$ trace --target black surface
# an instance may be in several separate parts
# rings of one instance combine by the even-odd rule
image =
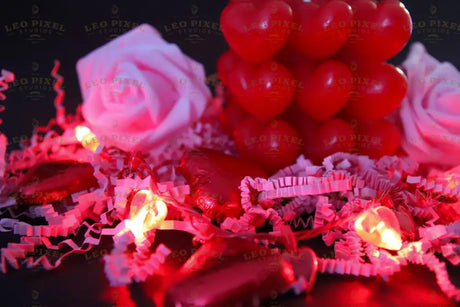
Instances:
[[[0,67],[13,71],[20,82],[8,92],[7,109],[0,116],[5,121],[0,128],[10,139],[12,148],[18,144],[19,139],[28,137],[34,125],[45,123],[56,114],[53,106],[54,92],[49,84],[52,80],[49,74],[55,58],[61,61],[61,73],[65,78],[66,99],[65,104],[69,111],[74,110],[81,100],[75,66],[77,60],[115,35],[131,28],[134,23],[150,23],[160,31],[167,40],[178,44],[186,54],[205,64],[207,76],[216,72],[215,64],[218,56],[228,48],[220,31],[192,33],[191,20],[200,20],[214,23],[219,22],[219,15],[227,1],[209,0],[194,1],[178,0],[122,1],[63,1],[2,1],[0,9]],[[103,272],[102,255],[110,251],[110,240],[104,240],[102,245],[86,254],[70,256],[57,270],[51,271],[21,269],[17,271],[10,268],[8,274],[0,274],[0,306],[112,306],[116,301],[118,306],[154,306],[151,297],[158,281],[156,277],[143,284],[135,284],[127,288],[109,288]],[[377,278],[346,277],[320,274],[309,296],[295,297],[289,294],[264,303],[268,306],[301,306],[306,303],[312,306],[445,306],[453,303],[447,300],[437,287],[433,274],[425,269],[414,265],[404,269],[387,283]],[[460,67],[459,47],[460,37],[460,0],[407,0],[403,1],[411,13],[415,26],[411,41],[420,41],[425,44],[429,52],[441,61],[452,61],[456,67]],[[188,236],[175,233],[164,234],[164,243],[174,249],[177,256],[181,253],[187,256],[178,256],[171,261],[181,262],[189,255],[192,247]],[[32,22],[48,22],[56,22],[58,30],[44,31],[38,36],[30,36]],[[0,248],[13,239],[19,239],[0,233]],[[182,22],[187,24],[184,30],[178,31],[171,30],[173,22]],[[459,269],[449,267],[449,271],[459,287]],[[392,62],[398,64],[406,57],[407,47]],[[106,30],[92,30],[105,23],[109,24]],[[25,26],[24,30],[13,30],[16,24]],[[317,251],[319,256],[327,257],[330,253]]]
[[[111,240],[107,238],[102,241],[101,245],[84,254],[69,256],[58,269],[51,271],[36,268],[15,270],[10,268],[7,274],[0,274],[0,306],[118,306],[122,307],[137,306],[156,306],[155,302],[163,286],[173,275],[168,269],[140,284],[135,283],[125,287],[110,287],[104,273],[103,256],[112,250]],[[424,267],[417,265],[410,265],[393,275],[387,283],[379,277],[367,278],[363,277],[319,274],[309,295],[294,296],[291,292],[263,301],[262,306],[352,306],[457,306],[454,302],[450,301],[440,290],[436,283],[434,274]],[[172,249],[172,253],[167,260],[167,267],[171,269],[177,268],[197,249],[192,244],[190,235],[175,231],[157,232],[156,242],[162,242]],[[330,258],[334,253],[323,245],[321,239],[317,238],[302,243],[313,248],[319,257]],[[460,288],[460,268],[448,265],[449,274],[456,286]],[[44,254],[45,250],[40,248],[35,251],[36,255]],[[0,238],[7,239],[6,235],[0,233]],[[51,252],[50,257],[59,255]]]

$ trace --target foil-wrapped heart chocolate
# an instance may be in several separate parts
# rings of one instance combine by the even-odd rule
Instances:
[[[311,248],[305,247],[300,247],[297,251],[293,252],[287,252],[283,253],[283,257],[291,263],[297,278],[303,278],[306,282],[304,291],[308,293],[313,285],[316,275],[318,268],[318,263],[317,258],[315,252]]]
[[[226,155],[220,152],[208,149],[198,149],[191,151],[184,156],[180,164],[180,170],[183,175],[191,186],[191,193],[194,203],[202,210],[204,214],[214,219],[223,219],[226,217],[237,217],[241,215],[243,211],[241,205],[239,186],[242,179],[246,176],[267,178],[266,172],[252,163],[240,159],[232,156]]]
[[[260,298],[268,297],[274,294],[286,291],[295,280],[293,268],[289,262],[275,249],[271,249],[248,240],[237,238],[222,239],[218,238],[203,245],[192,255],[179,271],[176,278],[166,291],[164,299],[164,306],[222,306],[251,305]]]
[[[93,176],[94,170],[91,164],[70,160],[64,160],[62,161],[53,161],[43,162],[32,167],[28,171],[20,180],[17,186],[18,190],[15,194],[16,201],[20,204],[43,204],[59,200],[72,194],[89,188],[98,186],[97,179]]]

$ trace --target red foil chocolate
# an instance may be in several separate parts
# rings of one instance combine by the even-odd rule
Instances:
[[[65,197],[69,196],[74,193],[94,187],[98,186],[97,179],[93,176],[94,170],[90,163],[83,163],[72,160],[65,160],[61,161],[55,161],[43,162],[32,167],[27,172],[20,180],[18,184],[18,190],[15,195],[16,201],[20,204],[43,204],[60,200]]]
[[[290,262],[297,278],[303,277],[306,281],[306,285],[305,292],[309,292],[314,283],[317,274],[318,268],[318,261],[315,252],[311,248],[307,247],[301,247],[295,252],[287,252],[283,253],[283,257]]]
[[[238,238],[224,239],[220,238],[209,242],[198,249],[188,260],[179,271],[176,278],[166,291],[164,299],[164,306],[222,306],[251,305],[254,299],[267,297],[285,290],[295,281],[294,272],[291,264],[280,255],[278,251],[252,242],[248,240]]]
[[[208,149],[198,149],[191,151],[184,156],[180,164],[180,171],[186,179],[191,187],[191,194],[194,204],[200,208],[204,214],[214,219],[223,219],[226,217],[237,217],[244,213],[241,205],[239,185],[242,179],[246,176],[267,178],[266,172],[254,164],[232,156],[226,155],[220,152]]]

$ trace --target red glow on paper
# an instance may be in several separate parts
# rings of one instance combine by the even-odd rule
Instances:
[[[373,286],[371,283],[363,283],[357,280],[355,281],[341,282],[339,287],[336,287],[330,284],[313,287],[311,291],[311,296],[307,295],[305,302],[307,306],[348,306],[368,306],[372,300]],[[331,285],[331,290],[326,289]]]
[[[115,306],[132,307],[136,307],[136,306],[131,297],[131,294],[128,288],[128,286],[122,286],[118,287],[106,287],[102,295],[102,299],[111,303]]]
[[[434,274],[422,265],[411,265],[403,267],[401,271],[390,277],[389,281],[385,281],[380,278],[366,278],[350,276],[343,276],[319,274],[316,279],[315,284],[310,293],[305,299],[306,306],[456,306],[456,303],[452,301],[445,295],[441,291],[436,285]]]
[[[167,262],[158,269],[153,276],[149,277],[142,285],[143,290],[146,296],[151,299],[154,304],[159,307],[163,306],[163,301],[166,288],[171,283],[178,272],[178,268],[171,264],[171,262]]]

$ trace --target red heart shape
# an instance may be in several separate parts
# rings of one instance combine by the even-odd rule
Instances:
[[[225,131],[231,135],[238,125],[245,120],[252,116],[244,110],[234,97],[231,97],[226,106],[219,115],[219,118]]]
[[[228,75],[233,69],[241,60],[232,50],[228,50],[220,56],[217,62],[217,69],[218,75],[220,79],[224,85],[228,86]]]
[[[220,20],[222,31],[229,45],[242,59],[252,62],[260,62],[265,61],[272,57],[284,44],[287,40],[292,30],[292,11],[290,6],[286,2],[275,0],[270,1],[230,2],[222,12]]]
[[[348,41],[340,52],[342,54],[352,54],[360,57],[365,60],[373,62],[382,62],[391,58],[401,51],[409,39],[412,31],[412,21],[409,13],[403,4],[397,0],[385,0],[377,2],[373,0],[346,0],[352,7],[354,16],[352,33]]]
[[[296,130],[288,123],[282,120],[274,120],[266,123],[253,119],[248,119],[240,124],[235,130],[233,136],[238,149],[242,156],[264,167],[267,171],[271,173],[276,171],[283,167],[293,164],[300,153],[301,146],[303,142]]]
[[[406,94],[408,85],[407,80],[403,72],[399,69],[389,64],[383,63],[366,68],[358,68],[352,79],[353,85],[353,90],[350,99],[344,107],[343,110],[350,118],[354,118],[360,120],[374,120],[379,119],[391,113],[399,106]]]
[[[307,283],[306,286],[305,292],[308,293],[313,285],[316,277],[318,266],[318,262],[317,257],[315,253],[311,248],[307,247],[300,247],[297,252],[287,252],[283,254],[283,257],[290,262],[292,266],[297,277],[303,277]]]
[[[246,176],[267,178],[266,173],[261,169],[252,163],[212,150],[203,148],[201,149],[193,150],[183,156],[179,167],[180,171],[191,187],[191,194],[194,204],[200,208],[204,214],[214,219],[222,220],[226,217],[237,217],[241,215],[243,211],[241,205],[239,186],[242,179]]]
[[[305,157],[311,160],[316,164],[320,164],[325,157],[337,152],[351,152],[354,146],[354,141],[355,137],[354,132],[350,124],[344,120],[335,118],[331,118],[322,123],[318,123],[311,120],[304,120],[301,125],[300,131],[305,143],[304,150]]]
[[[245,110],[260,119],[269,120],[284,111],[290,103],[293,97],[295,88],[299,85],[288,69],[279,63],[274,61],[270,61],[259,64],[252,64],[241,61],[229,76],[228,80],[230,89]]]
[[[356,133],[355,146],[357,152],[361,154],[367,155],[371,158],[379,158],[385,155],[393,155],[399,147],[401,142],[401,134],[398,127],[393,123],[384,119],[368,122],[358,122],[354,128]]]
[[[352,79],[353,75],[347,65],[335,60],[329,60],[317,66],[314,70],[310,72],[308,67],[304,69],[303,65],[299,65],[292,71],[296,79],[299,80],[299,86],[296,90],[295,95],[295,100],[303,111],[310,117],[315,120],[320,121],[330,118],[340,110],[345,104],[349,100],[352,89]]]
[[[310,2],[305,2],[294,5],[293,9],[294,15],[294,27],[288,42],[290,47],[300,53],[312,59],[325,59],[329,57],[339,50],[346,42],[352,30],[353,13],[350,5],[342,1],[334,0],[321,5]]]

